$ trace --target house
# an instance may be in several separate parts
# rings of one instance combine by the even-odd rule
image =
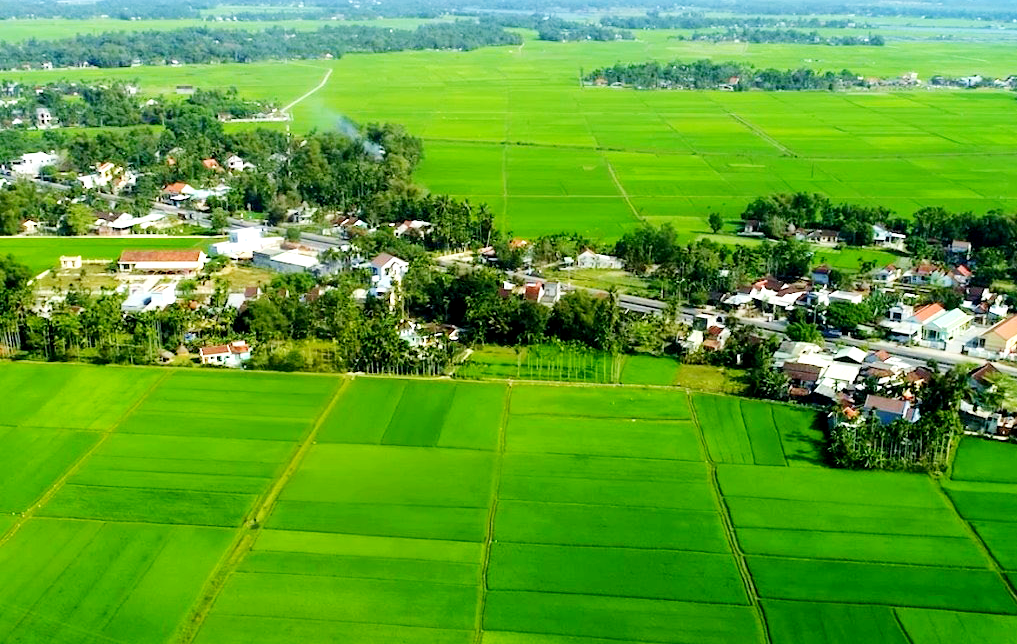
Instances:
[[[234,341],[228,344],[208,346],[199,348],[199,356],[202,365],[212,365],[233,368],[241,368],[245,362],[251,359],[251,350],[246,341]]]
[[[129,234],[133,228],[148,229],[167,217],[164,213],[157,211],[143,217],[136,217],[129,213],[99,213],[96,218],[95,227],[97,234],[106,235],[122,235]]]
[[[731,333],[729,329],[721,325],[711,325],[706,330],[702,347],[708,350],[719,350],[723,349],[727,341],[730,337]]]
[[[25,153],[11,164],[11,172],[16,175],[23,177],[33,178],[38,177],[43,167],[57,165],[60,161],[60,157],[52,152],[43,152],[39,152]]]
[[[432,226],[430,222],[419,220],[406,220],[399,224],[394,226],[393,233],[396,237],[401,237],[408,234],[412,237],[422,238],[426,236]]]
[[[538,282],[530,283],[525,286],[524,295],[524,299],[531,302],[538,303],[541,301],[544,296],[544,287],[542,283]]]
[[[287,250],[277,247],[272,248],[269,247],[251,251],[252,262],[254,266],[281,273],[289,273],[314,272],[320,267],[320,263],[316,255],[309,254],[296,249]]]
[[[747,236],[763,236],[760,226],[760,221],[755,219],[744,220],[742,230],[740,234]]]
[[[886,286],[891,286],[901,277],[902,272],[896,265],[891,263],[875,271],[873,275],[873,281]]]
[[[862,303],[864,300],[864,293],[838,290],[829,294],[828,298],[830,303],[837,302],[844,302],[857,305]]]
[[[828,246],[836,246],[840,241],[840,233],[834,230],[824,229],[825,230],[804,231],[800,231],[804,235],[801,235],[802,239],[811,243]]]
[[[954,285],[961,286],[966,286],[973,274],[965,265],[960,264],[951,269],[951,271],[947,275],[953,283]]]
[[[929,368],[919,366],[908,372],[905,377],[906,382],[910,388],[915,389],[919,388],[933,378],[934,374]]]
[[[254,164],[247,162],[241,157],[237,155],[231,155],[226,161],[225,168],[231,172],[241,172],[255,169]]]
[[[139,313],[163,310],[177,301],[177,281],[163,282],[157,278],[148,280],[141,284],[133,284],[129,287],[127,296],[120,306],[124,313]]]
[[[281,237],[264,237],[264,230],[260,227],[244,227],[242,228],[235,228],[228,231],[228,240],[212,244],[210,251],[210,256],[226,256],[233,260],[248,259],[253,259],[253,253],[267,248],[280,246],[283,240]]]
[[[211,171],[220,172],[224,170],[215,158],[207,158],[202,160],[202,164],[205,169]]]
[[[903,250],[906,237],[906,235],[891,231],[878,224],[872,225],[873,237],[873,245],[888,248],[892,248],[898,250]]]
[[[564,291],[564,285],[559,282],[546,282],[544,285],[544,293],[541,302],[547,306],[554,306],[560,299]]]
[[[182,202],[187,200],[195,193],[195,189],[187,183],[181,182],[178,182],[164,186],[161,195],[164,201],[172,205],[178,205]]]
[[[958,262],[967,262],[970,258],[972,250],[972,246],[970,242],[962,240],[952,240],[950,244],[945,248],[947,254],[951,261]]]
[[[82,268],[82,256],[78,255],[79,256],[60,256],[59,261],[61,270],[77,270]]]
[[[1017,315],[1008,318],[996,324],[980,335],[977,340],[977,347],[984,350],[987,354],[1002,357],[1012,355],[1017,347]]]
[[[990,390],[996,386],[996,380],[1002,373],[990,362],[986,362],[985,364],[972,370],[968,374],[968,380],[969,384],[973,389],[982,390]]]
[[[304,225],[312,223],[315,215],[319,209],[309,206],[306,202],[295,208],[287,209],[285,221],[300,225]]]
[[[49,109],[45,107],[37,107],[35,110],[35,124],[38,129],[47,129],[55,125],[56,121]]]
[[[616,257],[608,255],[594,253],[593,251],[586,249],[576,257],[576,268],[583,269],[619,269],[623,268],[623,262]]]
[[[21,223],[21,227],[23,230],[23,234],[28,235],[34,235],[38,233],[39,223],[31,219],[29,219]]]
[[[175,89],[176,94],[183,95],[189,95],[194,94],[195,90],[194,86],[190,85],[177,85]]]
[[[920,338],[923,325],[932,318],[945,312],[942,306],[937,303],[926,305],[916,310],[909,304],[900,303],[891,307],[888,313],[889,320],[883,322],[879,325],[889,330],[891,340],[908,344]]]
[[[208,258],[202,250],[124,250],[118,260],[118,268],[121,272],[172,273],[192,275],[203,269]]]
[[[812,343],[804,342],[784,341],[779,346],[773,357],[773,367],[780,368],[787,362],[797,362],[804,356],[817,354],[822,351],[821,347]]]
[[[922,337],[923,345],[938,348],[945,348],[946,344],[955,340],[960,333],[970,328],[973,318],[961,309],[953,309],[946,312],[935,315],[922,324]]]
[[[842,348],[835,353],[833,360],[839,362],[843,362],[859,364],[865,363],[867,355],[865,351],[857,347],[849,346]]]
[[[408,262],[387,253],[381,253],[372,259],[368,266],[372,274],[372,287],[370,291],[372,295],[377,296],[395,291],[400,284],[408,269]]]
[[[882,424],[886,425],[898,420],[904,420],[914,424],[919,418],[920,414],[918,408],[913,405],[911,401],[904,399],[893,399],[871,394],[866,397],[863,410],[869,414],[876,417]]]
[[[832,270],[830,267],[824,264],[813,269],[811,275],[812,282],[817,285],[829,285],[830,281],[830,277]]]
[[[897,303],[888,310],[888,319],[893,322],[903,322],[914,316],[914,308],[912,305],[903,303]]]
[[[785,362],[781,368],[789,380],[792,386],[804,388],[810,391],[816,386],[820,379],[823,369],[819,366],[796,362]]]
[[[110,162],[105,162],[96,165],[94,173],[77,177],[77,180],[82,183],[84,189],[89,190],[107,186],[114,182],[114,178],[123,174],[124,169]]]

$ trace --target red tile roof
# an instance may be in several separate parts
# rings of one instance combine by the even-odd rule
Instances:
[[[202,251],[197,249],[192,250],[124,250],[120,257],[119,262],[124,263],[151,262],[195,262],[200,261]]]
[[[989,329],[986,334],[990,333],[1008,341],[1016,335],[1017,335],[1017,314],[998,323]]]
[[[944,311],[945,309],[938,303],[933,303],[920,308],[914,313],[913,317],[918,321],[923,323],[931,318],[935,315]]]
[[[532,301],[538,301],[541,295],[542,287],[540,284],[528,284],[525,288],[525,299]]]

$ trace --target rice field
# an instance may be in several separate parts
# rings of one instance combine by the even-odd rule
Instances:
[[[489,381],[333,377],[239,372],[21,364],[0,364],[0,386],[29,394],[0,413],[0,641],[95,642],[389,642],[467,644],[849,643],[1011,642],[1017,619],[1017,601],[1005,579],[1016,571],[1017,485],[1005,482],[1014,446],[964,441],[952,480],[941,483],[919,475],[840,471],[821,467],[821,432],[811,411],[672,387],[523,384]]]
[[[675,92],[581,87],[581,71],[616,63],[702,59],[748,61],[762,67],[850,70],[868,76],[896,76],[913,70],[922,75],[1011,74],[1017,64],[1012,48],[997,43],[897,41],[882,47],[829,47],[676,41],[670,31],[646,31],[630,42],[551,43],[528,34],[522,47],[487,48],[469,52],[420,51],[346,56],[336,61],[263,62],[254,64],[11,72],[10,77],[28,82],[61,77],[136,80],[147,94],[171,93],[177,84],[238,88],[244,95],[285,105],[316,86],[329,68],[334,71],[325,87],[292,108],[294,131],[333,128],[342,115],[363,123],[389,121],[403,124],[425,142],[426,155],[416,178],[431,190],[490,204],[502,228],[521,237],[576,230],[595,241],[610,243],[639,223],[672,223],[685,240],[711,235],[706,218],[714,210],[729,221],[721,238],[733,243],[737,216],[751,199],[774,192],[803,191],[824,193],[834,200],[889,207],[905,217],[927,205],[979,212],[1015,207],[1017,129],[1012,124],[1013,95],[1006,91],[782,92]],[[827,261],[841,269],[853,270],[860,259],[888,259],[885,254],[828,251]]]

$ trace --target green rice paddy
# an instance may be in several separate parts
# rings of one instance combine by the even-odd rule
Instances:
[[[0,364],[0,387],[27,393],[0,409],[0,641],[95,642],[390,642],[468,644],[850,643],[1011,642],[1017,615],[1012,578],[1017,569],[1017,487],[1012,478],[1013,446],[964,439],[952,479],[941,483],[919,475],[829,470],[821,466],[821,433],[808,410],[669,387],[558,385],[289,375],[243,372],[21,364]]]
[[[426,157],[417,176],[430,190],[490,203],[504,229],[523,237],[574,230],[608,243],[641,222],[673,224],[686,239],[708,235],[707,215],[717,210],[730,220],[723,239],[734,242],[734,220],[750,199],[775,192],[816,191],[841,201],[890,207],[905,217],[928,204],[978,212],[1017,206],[1013,93],[1003,91],[783,92],[676,92],[580,87],[580,71],[621,62],[702,58],[747,61],[762,67],[806,67],[838,71],[845,68],[867,76],[895,76],[916,70],[925,80],[935,74],[1009,76],[1017,66],[1013,48],[990,42],[895,41],[884,47],[791,46],[677,41],[671,31],[646,31],[630,42],[549,43],[527,35],[525,45],[463,52],[426,51],[346,56],[336,61],[267,62],[254,64],[17,72],[10,76],[30,81],[60,77],[135,79],[146,93],[171,93],[177,84],[239,88],[245,95],[287,104],[317,85],[329,68],[334,71],[325,87],[293,107],[293,130],[329,129],[344,115],[364,123],[382,121],[400,122],[425,140]],[[855,269],[860,256],[830,251],[828,261],[841,268]]]

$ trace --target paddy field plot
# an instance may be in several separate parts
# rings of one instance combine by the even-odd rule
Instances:
[[[0,363],[0,383],[36,396],[0,411],[0,641],[93,642],[322,642],[439,644],[676,644],[699,643],[845,644],[860,641],[896,644],[1010,643],[1017,605],[1003,579],[1014,574],[1017,494],[998,474],[1008,469],[1009,454],[958,462],[957,473],[979,479],[938,482],[917,475],[824,469],[813,413],[793,407],[658,387],[524,384],[187,370]],[[38,414],[41,408],[66,412],[66,426]],[[241,557],[227,556],[243,537]],[[100,397],[92,388],[123,395]]]

